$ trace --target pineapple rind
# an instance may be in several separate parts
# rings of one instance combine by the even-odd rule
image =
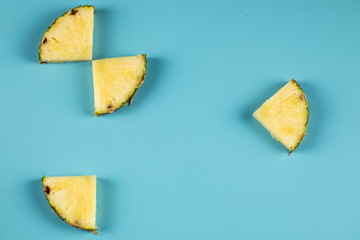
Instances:
[[[92,5],[83,5],[73,8],[66,12],[56,19],[54,21],[47,29],[44,33],[44,34],[40,42],[39,51],[38,49],[39,57],[39,62],[40,64],[53,63],[68,62],[66,61],[50,61],[42,59],[42,48],[44,39],[46,35],[52,28],[57,22],[71,13],[71,11],[80,9],[91,8],[93,9],[95,15],[95,7]],[[75,60],[70,60],[73,61],[88,61],[92,59],[77,59]],[[92,53],[92,50],[91,51]]]
[[[140,80],[135,88],[131,94],[129,94],[129,97],[119,104],[111,109],[112,110],[97,111],[95,107],[95,117],[105,114],[110,113],[112,113],[126,105],[131,105],[132,101],[138,90],[143,83],[145,78],[146,73],[146,69],[147,63],[146,54],[140,54],[142,55],[137,55],[142,57],[144,61],[143,69],[143,73]]]
[[[267,104],[269,100],[273,99],[282,89],[281,89],[276,93],[269,99],[260,107],[255,111],[253,115],[255,118],[257,120],[268,130],[273,138],[279,142],[281,142],[284,146],[288,148],[290,154],[297,148],[305,136],[307,128],[308,120],[309,115],[308,104],[305,94],[304,94],[302,89],[298,83],[293,79],[288,83],[284,87],[290,84],[291,84],[296,88],[298,89],[299,93],[300,93],[299,98],[303,100],[304,101],[299,101],[304,104],[304,106],[306,112],[301,114],[302,118],[299,120],[305,120],[303,128],[303,131],[299,133],[301,134],[295,135],[297,134],[293,135],[298,137],[296,141],[298,142],[291,144],[288,143],[286,139],[282,139],[282,136],[278,136],[274,131],[273,133],[269,127],[269,126],[259,114],[263,111],[263,107]]]
[[[97,228],[98,227],[92,228],[90,227],[88,228],[73,224],[70,220],[64,217],[60,212],[54,205],[55,204],[51,204],[51,198],[50,200],[47,193],[46,192],[45,187],[45,182],[46,178],[50,178],[48,177],[42,177],[42,181],[43,189],[44,193],[49,204],[54,213],[62,220],[73,227],[84,230],[86,230],[95,234],[99,234],[96,232]],[[88,176],[83,176],[86,177]]]

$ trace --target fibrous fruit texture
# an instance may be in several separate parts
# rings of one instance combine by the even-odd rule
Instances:
[[[95,107],[95,116],[97,116],[108,113],[112,113],[126,104],[131,104],[132,100],[138,89],[142,84],[144,80],[146,72],[146,54],[141,55],[126,57],[111,58],[96,60],[92,61],[93,69],[94,101]]]
[[[96,234],[96,176],[66,176],[62,177],[42,177],[43,190],[52,209],[60,218],[72,226],[78,228],[90,231]]]
[[[39,63],[46,63],[69,62],[76,61],[88,61],[92,60],[93,44],[93,40],[94,18],[95,10],[94,6],[80,6],[70,10],[54,21],[54,22],[45,33],[40,43],[39,52]]]
[[[258,121],[269,131],[273,138],[282,143],[288,149],[290,153],[295,150],[304,137],[306,132],[309,114],[308,107],[308,103],[303,91],[295,80],[292,79],[269,99],[265,101],[262,106],[255,111],[253,115],[256,120]]]

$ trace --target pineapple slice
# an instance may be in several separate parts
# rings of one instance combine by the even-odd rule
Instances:
[[[45,63],[67,62],[76,61],[88,61],[92,60],[93,42],[94,16],[95,10],[94,6],[80,6],[70,10],[54,21],[54,22],[45,33],[40,43],[39,52],[39,63]]]
[[[138,89],[143,83],[146,72],[146,54],[141,55],[126,57],[110,58],[92,61],[93,69],[94,101],[95,105],[95,116],[97,116],[108,113],[112,113],[126,104],[131,104],[132,100]]]
[[[60,218],[72,226],[78,228],[90,231],[97,234],[96,231],[97,228],[95,223],[96,219],[96,176],[68,176],[64,177],[42,177],[43,190],[52,209]]]
[[[269,131],[273,138],[282,143],[289,151],[289,155],[295,150],[304,137],[306,132],[309,114],[307,100],[302,90],[296,81],[292,79],[259,108],[253,114],[254,118],[258,121]]]

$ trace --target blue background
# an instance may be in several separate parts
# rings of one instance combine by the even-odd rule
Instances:
[[[279,1],[241,0],[201,1],[194,0],[174,1],[158,0],[86,1],[20,1],[2,1],[0,10],[1,48],[0,67],[0,164],[0,221],[1,239],[53,239],[194,240],[247,239],[251,240],[360,239],[360,163],[358,153],[359,125],[360,1]],[[37,63],[39,42],[44,32],[54,19],[79,4],[93,4],[96,8],[94,40],[94,59],[147,53],[148,59],[147,76],[131,107],[126,107],[110,115],[94,118],[91,62],[41,65]],[[45,176],[97,174],[98,178],[98,222],[100,237],[68,226],[51,211],[42,192],[41,177]],[[296,151],[289,157],[285,148],[274,140],[263,127],[252,118],[252,112],[294,76],[308,97],[310,116],[307,135]]]

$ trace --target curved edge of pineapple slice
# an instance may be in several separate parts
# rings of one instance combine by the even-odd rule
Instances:
[[[304,138],[306,134],[309,117],[308,101],[303,91],[303,90],[297,82],[296,82],[293,77],[287,84],[282,87],[284,87],[290,83],[293,84],[300,90],[302,98],[304,101],[306,105],[305,110],[306,108],[306,120],[304,126],[304,131],[301,137],[299,137],[299,138],[296,145],[287,147],[280,138],[281,137],[277,136],[268,129],[267,129],[270,133],[273,138],[277,141],[283,144],[289,151],[289,156],[291,155],[293,151],[297,148]],[[281,88],[271,97],[253,113],[253,117],[258,121],[266,128],[262,122],[261,119],[258,118],[257,115],[258,110],[269,100],[279,92],[282,88]]]
[[[61,215],[54,205],[50,203],[50,198],[49,200],[48,195],[50,190],[49,188],[44,182],[47,177],[43,176],[41,180],[42,182],[43,187],[43,191],[52,211],[63,221],[70,225],[71,226],[79,229],[88,231],[97,235],[99,235],[99,233],[95,230],[98,230],[98,228],[94,228],[88,229],[82,228],[74,224],[73,224]]]
[[[140,81],[136,88],[135,88],[133,92],[128,99],[121,103],[117,106],[108,111],[104,111],[100,112],[99,111],[95,111],[95,117],[97,117],[106,114],[111,114],[117,110],[125,106],[126,105],[130,106],[133,100],[133,99],[137,92],[140,87],[144,82],[145,77],[146,73],[147,65],[147,61],[146,54],[139,54],[141,55],[137,55],[142,57],[144,61],[143,69],[143,73]],[[95,59],[94,61],[96,61]]]
[[[80,6],[73,8],[68,11],[64,13],[59,17],[54,20],[53,22],[47,29],[44,33],[39,45],[38,54],[39,55],[38,60],[40,64],[53,63],[49,61],[45,61],[41,58],[42,46],[46,43],[45,36],[57,22],[67,15],[67,14],[72,15],[78,11],[78,9],[83,8],[92,8],[95,15],[95,6],[91,5],[80,5]]]
[[[290,81],[290,82],[294,83],[301,92],[303,97],[306,104],[306,108],[307,114],[305,125],[305,129],[303,133],[302,137],[300,137],[298,143],[293,148],[289,149],[289,156],[291,155],[293,151],[297,148],[304,138],[306,134],[309,117],[309,115],[308,102],[306,96],[303,91],[303,90],[300,86],[295,80],[293,77]]]

